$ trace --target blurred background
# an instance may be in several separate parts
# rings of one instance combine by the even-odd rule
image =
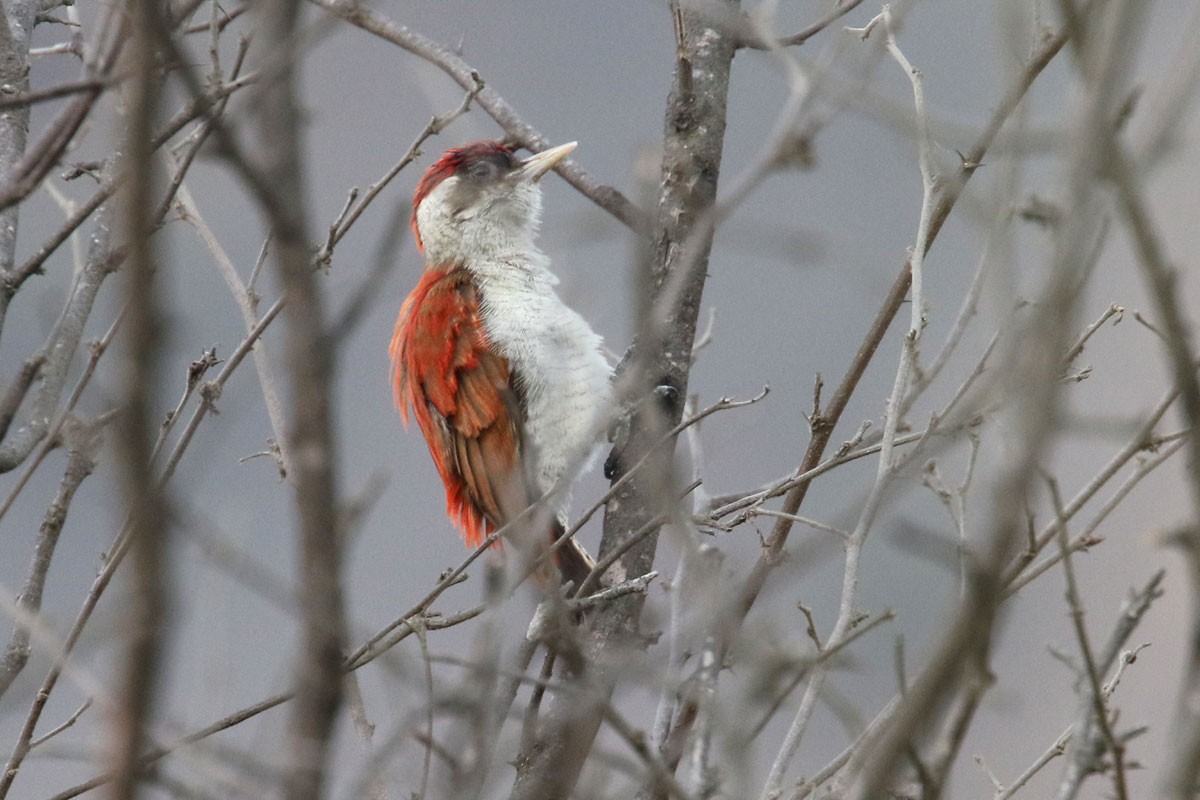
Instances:
[[[807,444],[814,378],[837,383],[914,241],[921,199],[909,81],[895,64],[842,26],[862,26],[881,9],[869,0],[793,53],[813,78],[811,163],[771,174],[717,231],[704,300],[712,336],[690,377],[699,405],[771,391],[759,404],[711,416],[700,425],[702,491],[712,496],[754,488],[795,471]],[[299,619],[290,598],[297,558],[291,490],[264,451],[271,434],[253,366],[235,373],[170,484],[179,522],[171,548],[169,652],[156,731],[168,740],[288,687]],[[596,178],[636,198],[638,160],[655,160],[674,63],[673,25],[662,2],[443,1],[373,3],[393,20],[453,47],[550,142],[580,141],[574,158]],[[402,614],[466,554],[443,512],[442,489],[420,435],[403,430],[391,400],[387,346],[400,304],[420,273],[421,259],[406,233],[338,356],[337,410],[341,487],[346,499],[379,494],[348,544],[344,584],[354,644]],[[988,252],[992,276],[958,355],[911,421],[945,403],[1010,310],[1001,285],[1022,296],[1040,283],[1055,245],[1044,225],[1013,216],[1015,209],[1062,197],[1074,72],[1066,52],[1037,80],[1021,113],[1023,133],[997,143],[925,261],[930,355],[950,329],[994,228],[1005,233]],[[895,692],[897,638],[912,674],[955,611],[959,580],[952,552],[957,533],[943,505],[915,476],[889,499],[865,549],[858,603],[873,616],[891,608],[897,619],[858,642],[834,673],[790,776],[810,775],[842,749]],[[308,7],[313,36],[303,68],[312,234],[320,241],[353,187],[365,188],[394,165],[432,115],[456,108],[464,93],[437,67]],[[1123,727],[1149,726],[1129,747],[1131,795],[1150,796],[1169,742],[1193,600],[1181,556],[1163,541],[1189,514],[1179,455],[1142,482],[1096,532],[1105,541],[1074,559],[1092,636],[1104,641],[1129,590],[1166,567],[1165,590],[1129,644],[1150,643],[1126,672],[1116,696]],[[1075,652],[1061,572],[1056,568],[1006,602],[991,663],[997,684],[988,692],[946,796],[983,798],[994,791],[976,756],[1003,782],[1015,778],[1054,742],[1076,715],[1075,675],[1051,651]],[[1123,227],[1115,222],[1078,305],[1085,324],[1116,303],[1127,313],[1095,334],[1077,364],[1093,370],[1066,390],[1070,413],[1047,465],[1069,498],[1123,445],[1169,385],[1161,341],[1131,313],[1153,313]],[[903,2],[899,46],[924,75],[937,163],[951,169],[971,144],[1033,47],[1035,25],[1056,25],[1053,3]],[[560,294],[589,320],[618,358],[631,340],[634,241],[626,228],[554,175],[546,179],[542,246],[561,278]],[[169,302],[161,414],[182,394],[187,365],[210,346],[225,358],[245,335],[240,313],[194,226],[176,220],[162,233],[160,274]],[[805,604],[823,634],[836,617],[842,567],[837,537],[799,526],[729,662],[729,681],[747,682],[764,653],[807,653]],[[64,636],[123,518],[113,455],[107,447],[72,505],[47,586],[43,612],[52,637]],[[1180,269],[1179,294],[1196,323],[1200,143],[1192,94],[1176,126],[1158,147],[1142,181],[1169,256]],[[390,229],[407,226],[411,189],[440,149],[504,132],[473,106],[390,185],[336,250],[323,286],[334,314],[367,282]],[[418,643],[412,638],[358,674],[377,740],[402,732],[386,773],[395,798],[415,790],[424,749],[409,732],[422,730],[426,687]],[[167,760],[164,772],[213,796],[254,796],[256,761],[273,762],[287,715],[274,710]],[[721,181],[729,188],[759,156],[790,87],[776,56],[743,49],[735,59]],[[1172,81],[1195,78],[1178,67],[1200,32],[1196,3],[1167,0],[1153,4],[1127,84],[1141,95],[1128,124],[1132,139]],[[255,264],[266,230],[253,202],[220,161],[204,154],[186,182],[201,213],[244,278]],[[38,729],[52,727],[113,681],[126,609],[120,580],[106,595]],[[33,753],[13,790],[17,798],[48,798],[103,768],[104,713],[93,707],[70,729]],[[0,375],[10,376],[50,331],[72,279],[71,251],[62,249],[14,300],[0,347]],[[0,522],[0,591],[15,596],[66,458],[55,451]],[[852,527],[876,467],[865,458],[814,482],[802,513],[832,525]],[[868,418],[878,427],[901,348],[901,322],[889,334],[833,439],[835,447]],[[33,660],[0,703],[0,752],[7,753],[50,662],[47,647],[35,647]],[[724,775],[723,797],[755,797],[798,695],[765,731],[747,766]],[[715,538],[731,587],[745,575],[773,521],[765,517]],[[350,797],[370,754],[342,714],[331,797]],[[967,507],[968,533],[986,531],[988,479],[1004,446],[1004,430],[990,426]],[[32,252],[64,219],[59,204],[43,192],[23,208],[18,254]],[[773,31],[792,34],[826,14],[828,3],[798,0],[776,6]],[[86,415],[107,411],[122,391],[110,362],[79,403]],[[470,624],[428,635],[430,653],[468,658],[477,630]],[[34,90],[78,77],[78,60],[57,54],[34,61]],[[111,149],[117,123],[102,114],[71,158],[85,161]],[[478,567],[436,605],[447,614],[477,604],[483,590]],[[106,284],[85,336],[103,335],[120,300],[120,274]],[[655,694],[647,685],[616,697],[635,723],[649,727]],[[503,637],[515,649],[534,603],[530,596],[502,612]],[[960,441],[934,454],[947,483],[961,480],[968,449]],[[437,692],[449,696],[472,678],[460,667],[434,663]],[[1048,797],[1061,776],[1061,758],[1038,775],[1023,796]],[[644,628],[663,628],[667,597],[659,584],[651,588]],[[607,484],[594,473],[574,492],[577,511],[595,501]],[[668,530],[659,549],[659,573],[672,575],[680,549]],[[34,46],[47,46],[70,37],[64,26],[42,25]],[[513,776],[506,765],[492,772],[493,797],[505,795]],[[51,180],[67,198],[85,198],[91,186]],[[282,325],[264,339],[282,371]],[[580,796],[630,796],[585,781]],[[31,130],[48,122],[58,105],[37,106]],[[269,305],[279,293],[268,270],[259,290]],[[1108,780],[1095,777],[1083,796],[1108,796]],[[595,552],[600,524],[595,521],[579,535]],[[751,713],[731,691],[725,714]],[[10,492],[19,471],[0,477],[0,495]],[[627,759],[619,741],[601,745]]]

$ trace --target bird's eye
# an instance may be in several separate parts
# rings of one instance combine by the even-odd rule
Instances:
[[[471,178],[482,180],[489,179],[495,177],[497,170],[497,166],[490,161],[484,160],[473,162],[468,169],[468,173]]]

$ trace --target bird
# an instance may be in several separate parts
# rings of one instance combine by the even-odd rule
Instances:
[[[612,408],[612,371],[599,334],[556,293],[557,278],[536,242],[542,208],[541,178],[577,148],[573,141],[521,159],[507,143],[479,141],[445,151],[424,173],[414,192],[411,229],[426,266],[401,308],[390,345],[394,399],[405,427],[415,418],[445,488],[447,514],[470,548],[478,547],[490,533],[517,518],[532,503],[545,496],[549,514],[534,515],[549,530],[525,536],[535,542],[532,558],[565,533],[570,495],[568,472],[588,466]],[[555,550],[555,560],[561,580],[578,590],[596,562],[573,537]]]

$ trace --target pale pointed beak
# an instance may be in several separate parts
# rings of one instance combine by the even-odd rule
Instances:
[[[576,149],[578,143],[573,141],[546,150],[536,154],[525,160],[521,165],[517,174],[520,180],[537,181],[567,156]]]

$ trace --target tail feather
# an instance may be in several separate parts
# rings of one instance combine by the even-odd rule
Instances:
[[[573,582],[575,591],[578,591],[596,563],[594,559],[581,544],[573,537],[558,548],[555,554],[558,568],[563,583]],[[565,528],[561,520],[556,520],[552,530],[552,539],[557,542],[565,533]]]

